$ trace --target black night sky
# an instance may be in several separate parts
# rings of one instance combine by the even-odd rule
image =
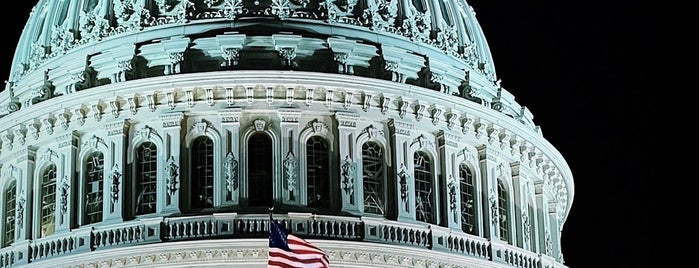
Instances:
[[[564,226],[562,239],[565,264],[571,267],[649,267],[648,260],[640,256],[652,256],[653,246],[648,237],[649,217],[647,213],[650,203],[646,198],[649,192],[647,181],[657,171],[643,158],[651,141],[646,137],[652,131],[647,122],[654,112],[642,81],[650,79],[640,73],[646,59],[639,56],[641,44],[648,42],[646,33],[656,32],[654,24],[640,24],[642,16],[640,1],[623,0],[617,1],[526,1],[470,0],[490,46],[498,76],[506,89],[515,95],[517,101],[532,111],[535,123],[542,127],[544,137],[558,149],[570,165],[575,181],[575,196],[572,210]],[[6,23],[5,39],[8,45],[0,55],[0,79],[7,80],[15,45],[35,0],[25,0],[13,2],[14,23]]]

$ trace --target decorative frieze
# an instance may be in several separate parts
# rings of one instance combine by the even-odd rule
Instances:
[[[301,116],[302,111],[299,109],[281,109],[278,111],[278,115],[281,120],[282,123],[298,123]]]
[[[377,128],[372,125],[374,124],[372,124],[363,129],[361,133],[360,132],[360,136],[366,134],[370,140],[378,138],[379,134],[380,136],[384,136],[384,131]]]
[[[335,117],[338,122],[339,127],[346,127],[353,128],[357,126],[357,122],[360,118],[359,115],[353,113],[337,112],[336,111],[335,116]]]
[[[232,109],[228,109],[220,110],[219,109],[218,114],[221,119],[222,123],[236,123],[240,122],[240,120],[242,113],[242,109],[238,108],[234,108]]]
[[[182,112],[176,112],[174,113],[170,113],[164,114],[159,117],[162,123],[163,128],[180,127],[182,119],[184,118],[184,116]]]
[[[127,120],[122,120],[114,122],[108,123],[104,126],[107,131],[107,135],[110,136],[121,135],[125,135],[128,133],[128,129],[130,125],[129,121]]]

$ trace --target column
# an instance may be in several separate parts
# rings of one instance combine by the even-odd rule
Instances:
[[[301,200],[305,200],[306,190],[305,184],[301,185],[302,184],[299,177],[299,141],[299,120],[301,113],[301,109],[278,109],[278,116],[280,119],[282,170],[281,181],[275,180],[275,183],[281,183],[281,187],[275,187],[275,189],[282,189],[281,195],[274,197],[277,201],[280,197],[283,204],[299,205],[303,203]]]
[[[544,255],[548,255],[551,253],[547,251],[547,241],[550,241],[549,226],[549,199],[547,195],[548,189],[546,189],[543,179],[539,179],[534,181],[535,193],[535,200],[537,209],[536,213],[538,237],[538,246],[539,244],[538,252]]]
[[[447,227],[456,230],[461,230],[460,187],[460,183],[459,164],[457,160],[459,136],[450,132],[442,130],[437,136],[439,147],[439,157],[441,160],[441,172],[444,182],[440,183],[445,188],[441,190],[445,193],[443,200],[438,200],[442,205],[437,207],[443,207],[446,214]]]
[[[56,233],[66,232],[70,231],[72,221],[76,221],[78,217],[71,217],[74,213],[72,211],[82,204],[72,204],[74,200],[71,197],[71,193],[76,191],[72,189],[78,189],[80,181],[74,178],[76,168],[77,148],[79,137],[74,131],[60,136],[55,139],[58,144],[57,152],[59,156],[57,164],[56,191],[57,202],[56,200],[56,210],[55,214],[56,220]],[[73,184],[78,182],[78,186]]]
[[[357,136],[357,121],[360,119],[358,114],[346,112],[335,112],[335,118],[338,123],[338,141],[340,161],[339,160],[340,169],[340,184],[342,199],[342,203],[341,207],[342,211],[355,215],[359,215],[361,213],[359,200],[362,200],[362,188],[363,183],[361,170],[357,170],[357,162],[361,161],[361,152],[355,152],[356,145],[355,143]]]
[[[487,145],[478,146],[479,162],[481,173],[481,191],[482,202],[484,206],[480,208],[483,210],[482,216],[483,230],[483,236],[492,240],[490,241],[499,241],[499,217],[497,189],[497,180],[495,172],[495,168],[497,164],[498,151],[488,147]]]
[[[107,197],[103,203],[103,222],[123,222],[125,186],[124,185],[124,175],[126,171],[126,159],[125,154],[130,124],[128,120],[119,120],[105,124],[107,132],[106,142],[109,149],[105,154],[104,165],[105,173],[104,186],[103,190]]]
[[[519,172],[521,167],[519,162],[514,162],[510,164],[512,171],[512,178],[514,194],[511,196],[519,198],[513,202],[515,204],[520,204],[513,207],[515,216],[512,222],[513,229],[517,229],[515,240],[513,244],[523,249],[530,250],[530,231],[531,219],[528,210],[528,203],[527,201],[529,193],[526,188],[527,180],[524,174]]]
[[[31,200],[34,200],[34,192],[33,175],[35,166],[36,148],[29,147],[18,150],[8,159],[14,159],[14,163],[3,163],[3,170],[9,170],[11,176],[16,179],[17,186],[16,191],[17,191],[15,211],[15,242],[12,244],[18,249],[22,249],[21,254],[15,255],[15,264],[28,264],[29,258],[29,254],[28,250],[31,239],[31,231],[33,224],[33,216],[35,213],[32,209]]]
[[[414,127],[412,124],[394,119],[390,119],[388,124],[391,134],[392,159],[395,166],[395,180],[389,180],[389,186],[392,181],[396,191],[396,201],[393,203],[397,204],[397,215],[398,221],[415,221],[415,190],[413,172],[413,163],[407,162],[413,158],[408,158],[407,156],[411,142],[410,138],[411,132]]]
[[[184,117],[183,112],[174,112],[160,115],[160,119],[163,125],[163,154],[164,158],[157,160],[163,164],[158,166],[164,168],[158,171],[158,203],[157,207],[160,214],[165,214],[180,213],[181,182],[180,155],[181,140],[183,128],[181,124]]]
[[[238,108],[220,110],[218,114],[221,120],[222,138],[223,153],[225,157],[223,162],[224,186],[219,188],[223,195],[222,206],[236,205],[240,205],[240,176],[239,167],[240,151],[239,147],[240,135],[240,120],[242,113],[242,109]]]

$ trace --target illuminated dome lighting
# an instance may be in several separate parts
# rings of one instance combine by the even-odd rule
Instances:
[[[171,265],[200,266],[235,265],[265,267],[267,259],[268,208],[274,206],[275,217],[295,234],[328,251],[332,267],[438,266],[443,267],[564,267],[559,237],[574,196],[573,176],[563,157],[543,136],[531,113],[500,85],[485,38],[471,7],[464,1],[415,0],[41,0],[32,11],[15,50],[9,81],[0,95],[0,208],[4,220],[0,224],[0,267],[164,266]]]

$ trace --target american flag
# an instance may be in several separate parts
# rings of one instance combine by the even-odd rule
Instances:
[[[314,268],[324,268],[329,267],[329,262],[327,254],[322,250],[301,238],[288,233],[277,221],[270,218],[269,249],[268,268],[297,268],[301,267]]]

